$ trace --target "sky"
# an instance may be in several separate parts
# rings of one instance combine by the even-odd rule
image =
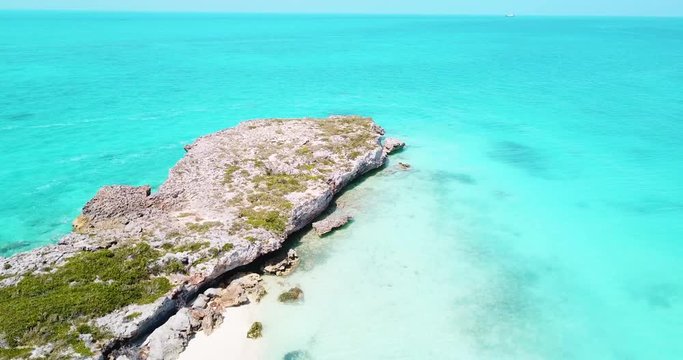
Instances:
[[[632,16],[683,16],[683,0],[0,0],[0,9],[83,10],[114,11],[190,11],[213,12],[255,12],[278,13],[376,13],[399,14],[502,14],[513,12],[519,15],[598,15]]]

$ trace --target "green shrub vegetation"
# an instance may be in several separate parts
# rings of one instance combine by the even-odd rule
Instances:
[[[246,219],[246,223],[255,228],[261,228],[279,234],[283,234],[286,229],[286,219],[278,210],[263,210],[245,209],[240,212],[240,216]]]
[[[80,253],[68,260],[65,264],[49,274],[28,274],[15,285],[0,289],[0,327],[0,333],[11,347],[30,345],[37,345],[48,342],[53,342],[57,348],[69,345],[79,347],[76,351],[86,353],[73,336],[71,328],[90,319],[101,316],[133,303],[143,304],[152,302],[170,290],[171,286],[169,280],[163,277],[153,277],[150,265],[160,257],[161,253],[151,248],[148,244],[143,243],[138,245]]]
[[[247,199],[254,207],[258,207],[258,206],[275,208],[284,211],[290,210],[292,206],[291,202],[284,197],[283,195],[279,195],[271,192],[258,192],[247,195]]]
[[[165,273],[169,274],[173,274],[180,273],[185,274],[187,271],[186,267],[180,260],[176,259],[172,259],[164,264],[162,271]]]
[[[9,359],[27,357],[31,354],[32,348],[0,348],[0,359]]]
[[[294,192],[301,192],[306,190],[306,184],[301,182],[301,175],[281,174],[270,174],[268,175],[262,175],[254,177],[254,181],[258,184],[265,187],[269,191],[273,192],[279,195],[285,195]]]

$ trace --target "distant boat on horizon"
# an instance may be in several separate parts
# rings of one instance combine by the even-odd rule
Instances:
[[[508,13],[504,16],[507,17],[514,17],[517,16],[513,13]]]

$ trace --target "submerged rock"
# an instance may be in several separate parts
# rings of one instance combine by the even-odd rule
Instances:
[[[399,162],[398,164],[399,168],[403,170],[407,170],[411,168],[411,165],[403,162]]]
[[[295,350],[297,351],[292,351],[285,354],[283,358],[283,360],[312,360],[311,356],[308,352],[300,350]]]
[[[94,358],[109,358],[139,352],[142,359],[175,359],[193,333],[204,326],[213,327],[218,320],[214,312],[225,306],[233,306],[263,295],[265,291],[253,276],[242,279],[230,289],[208,290],[207,299],[198,298],[192,310],[188,301],[197,297],[198,292],[226,273],[280,248],[287,237],[308,224],[326,210],[336,193],[362,174],[382,166],[388,153],[402,146],[402,142],[389,139],[382,146],[380,139],[384,131],[370,119],[356,116],[337,116],[324,119],[274,119],[247,121],[235,127],[202,137],[185,147],[186,155],[170,170],[168,178],[153,195],[149,186],[104,186],[84,207],[81,215],[73,223],[73,232],[60,240],[58,245],[47,246],[0,261],[0,298],[14,286],[23,286],[24,275],[31,272],[36,283],[71,280],[73,287],[58,283],[60,292],[52,294],[49,285],[41,295],[41,304],[54,304],[54,309],[20,305],[13,302],[0,304],[0,313],[12,314],[12,321],[0,324],[0,338],[12,332],[12,346],[29,345],[41,351],[51,350],[41,339],[18,333],[17,328],[40,328],[48,333],[57,328],[72,328],[79,322],[87,322],[108,336],[94,338],[86,344]],[[129,277],[116,278],[117,272],[100,272],[94,280],[86,271],[78,275],[99,283],[100,287],[85,287],[69,273],[82,268],[63,266],[78,260],[105,263],[118,253],[130,254],[120,259],[121,270],[137,277],[131,282]],[[111,293],[141,284],[147,284],[132,302],[110,302],[114,297],[91,292],[105,290]],[[79,334],[71,333],[49,341],[62,353],[73,353],[69,339]],[[57,321],[44,321],[42,313],[55,313],[70,306],[82,306],[83,310],[56,316]],[[297,261],[289,258],[281,270],[279,264],[273,264],[275,273],[291,271]],[[83,307],[80,298],[105,299]],[[320,229],[339,227],[346,220],[335,220]],[[27,304],[32,303],[32,294],[20,299]],[[147,270],[148,274],[130,270],[130,266]]]
[[[312,226],[318,236],[322,236],[330,232],[347,224],[353,218],[346,214],[339,214],[335,212],[324,219],[316,222],[312,223]]]
[[[262,333],[263,327],[261,322],[254,322],[250,328],[247,333],[247,338],[252,339],[256,339],[262,337]]]
[[[302,289],[298,287],[294,287],[280,294],[278,298],[278,301],[285,303],[290,303],[297,302],[303,299],[304,294]]]

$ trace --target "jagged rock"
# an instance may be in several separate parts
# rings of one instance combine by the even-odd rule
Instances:
[[[223,316],[221,312],[211,311],[202,318],[201,327],[202,331],[204,331],[208,336],[212,333],[215,328],[221,324],[223,320]]]
[[[209,297],[203,294],[199,294],[201,295],[198,295],[194,302],[192,304],[192,308],[195,309],[201,309],[206,308],[207,305],[209,300]]]
[[[384,152],[387,154],[391,154],[403,148],[404,148],[405,144],[403,141],[393,138],[387,138],[384,143]]]
[[[74,222],[74,231],[61,239],[59,243],[0,260],[0,287],[15,285],[29,271],[36,276],[58,269],[78,253],[108,248],[114,250],[144,243],[160,254],[153,262],[168,254],[183,256],[178,259],[183,265],[181,271],[167,272],[163,267],[165,262],[149,264],[150,274],[168,280],[171,289],[154,302],[144,305],[130,304],[98,318],[93,314],[81,315],[112,335],[97,343],[94,358],[114,358],[134,348],[148,334],[145,351],[152,357],[173,359],[178,349],[185,346],[187,335],[200,327],[204,318],[187,328],[182,320],[189,299],[194,299],[200,290],[226,273],[279,249],[289,235],[304,227],[326,210],[336,194],[356,178],[383,165],[387,154],[380,140],[385,131],[370,119],[354,116],[335,116],[327,119],[274,119],[247,121],[235,127],[201,137],[186,147],[186,155],[170,170],[168,178],[153,195],[149,186],[104,186],[84,207],[82,213]],[[254,286],[232,291],[225,304],[238,304],[262,296],[265,290],[257,281]],[[65,349],[63,353],[74,354],[67,343],[59,343],[55,348]],[[220,295],[210,301],[207,307],[218,305]],[[125,318],[134,311],[142,314],[132,319]],[[159,327],[159,322],[172,316],[169,321]],[[159,349],[163,345],[171,350]]]
[[[252,301],[259,301],[266,289],[261,284],[261,276],[255,273],[249,273],[247,274],[238,274],[230,281],[228,286],[219,293],[218,297],[214,299],[209,303],[209,307],[216,309],[221,309],[246,304]]]
[[[151,327],[156,325],[158,318],[163,318],[171,314],[176,308],[178,304],[177,300],[166,297],[158,300],[152,304],[138,305],[134,304],[96,319],[95,324],[99,327],[117,336],[125,339],[134,337],[149,331]],[[140,313],[137,317],[131,320],[128,316],[133,313]]]
[[[193,332],[193,324],[198,327],[198,323],[192,316],[189,309],[181,309],[165,323],[154,331],[147,339],[143,345],[146,349],[146,360],[156,360],[177,359],[179,355],[185,348]]]
[[[53,350],[54,349],[54,345],[50,343],[48,343],[48,344],[34,348],[31,353],[29,358],[32,359],[43,359],[47,357]]]
[[[279,276],[286,276],[292,273],[298,265],[299,265],[300,261],[299,257],[294,249],[290,249],[287,253],[269,260],[265,264],[262,270],[267,274],[271,274]]]
[[[221,293],[221,289],[219,288],[210,288],[204,291],[204,295],[208,297],[209,298],[213,298],[219,296]]]
[[[375,133],[379,135],[383,135],[385,134],[385,130],[380,126],[374,123],[372,125],[372,129]]]
[[[151,187],[146,185],[137,187],[129,186],[116,185],[114,186],[106,186],[100,189],[97,193],[84,207],[81,214],[73,223],[73,229],[77,232],[88,232],[93,230],[98,227],[106,230],[122,227],[143,216],[148,212],[149,202],[149,198],[151,191]]]
[[[239,285],[230,285],[222,292],[221,296],[217,298],[217,300],[211,302],[211,305],[215,307],[224,308],[247,304],[249,300],[243,287]]]
[[[353,218],[346,214],[341,214],[333,213],[322,220],[312,223],[312,226],[316,232],[318,236],[322,236],[330,232],[335,229],[343,226],[349,222]]]

